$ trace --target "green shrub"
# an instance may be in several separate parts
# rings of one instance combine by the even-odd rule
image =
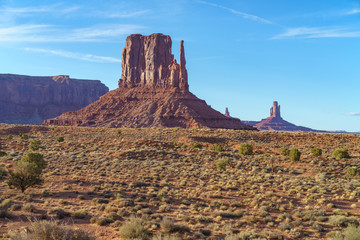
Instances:
[[[64,142],[64,137],[60,136],[56,138],[56,141],[60,142]]]
[[[291,161],[296,162],[300,160],[301,153],[297,148],[293,148],[290,150],[290,154],[289,154]]]
[[[173,233],[177,232],[181,233],[188,232],[190,231],[189,227],[186,226],[182,224],[178,224],[174,223],[171,219],[167,218],[164,218],[160,224],[162,230],[166,233]]]
[[[44,160],[42,155],[37,153],[29,153],[19,161],[15,163],[15,167],[14,172],[11,171],[9,172],[10,176],[7,183],[11,189],[13,187],[19,189],[23,192],[28,188],[34,186],[42,184],[43,181],[40,175],[41,175],[43,169],[46,165],[48,163]]]
[[[349,158],[350,158],[350,156],[348,152],[348,149],[346,148],[341,148],[334,150],[332,154],[333,156],[334,157],[338,159]]]
[[[11,135],[7,135],[6,139],[8,140],[12,140],[13,138],[13,136]]]
[[[119,232],[120,237],[124,239],[132,239],[145,240],[149,239],[150,235],[149,231],[145,226],[144,222],[141,221],[141,220],[134,218],[133,218],[126,222],[120,227]]]
[[[152,240],[181,240],[181,238],[177,236],[167,235],[163,235],[159,234],[161,235],[156,235],[152,237]]]
[[[351,225],[355,225],[358,226],[359,224],[358,220],[354,217],[348,217],[340,215],[331,215],[329,219],[329,223],[338,227],[347,227]]]
[[[252,155],[253,153],[253,146],[251,145],[252,144],[242,143],[239,148],[239,154],[246,155]]]
[[[5,170],[0,166],[0,180],[4,178],[6,175],[7,177],[7,171]]]
[[[211,145],[210,150],[212,150],[218,152],[223,152],[224,151],[221,145],[219,144],[217,144],[212,146]]]
[[[35,151],[39,149],[40,147],[40,141],[34,140],[32,140],[29,145],[29,149],[33,151]]]
[[[28,135],[21,133],[19,135],[21,139],[25,140],[29,138]]]
[[[0,218],[4,218],[8,216],[8,210],[10,207],[12,203],[13,202],[9,199],[5,199],[7,200],[3,200],[0,205]]]
[[[0,157],[6,156],[7,155],[6,152],[2,151],[0,151]]]
[[[230,159],[228,157],[224,157],[219,159],[218,159],[215,164],[218,171],[225,171],[228,164],[230,163]]]
[[[79,229],[73,229],[63,224],[59,224],[58,222],[50,221],[31,221],[29,227],[21,232],[17,233],[10,233],[10,240],[65,240],[63,239],[70,240],[96,240],[90,234]]]
[[[311,149],[310,153],[314,156],[321,156],[322,154],[322,150],[318,148],[315,148]]]
[[[330,237],[331,240],[359,240],[360,238],[360,227],[357,227],[353,225],[351,225],[349,226],[341,232],[337,232]]]
[[[21,158],[21,160],[17,163],[22,162],[26,162],[35,164],[36,166],[40,171],[40,174],[44,167],[46,167],[47,163],[43,158],[43,155],[42,155],[38,153],[28,153],[28,154]]]
[[[88,212],[84,210],[79,210],[75,212],[74,215],[75,218],[82,219],[86,218],[86,217],[88,214]]]
[[[290,154],[290,150],[287,148],[282,148],[281,151],[281,155],[285,156],[289,156]]]
[[[345,172],[347,173],[345,174],[351,177],[360,176],[360,168],[358,167],[349,167],[347,168],[346,168]]]
[[[202,149],[203,146],[202,145],[197,143],[198,144],[194,144],[193,146],[190,147],[193,149]]]

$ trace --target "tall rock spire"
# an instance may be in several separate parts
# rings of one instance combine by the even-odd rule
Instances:
[[[188,76],[186,68],[185,50],[184,49],[184,42],[185,41],[181,40],[180,47],[180,83],[179,81],[180,88],[183,88],[188,90],[189,87],[188,82]]]
[[[280,111],[280,104],[279,106],[277,101],[274,101],[273,104],[272,108],[270,110],[270,117],[279,118],[281,118]]]

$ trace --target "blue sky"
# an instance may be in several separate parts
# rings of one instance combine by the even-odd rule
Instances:
[[[0,0],[0,73],[10,73],[43,76],[64,74],[76,78],[100,80],[114,90],[121,75],[121,53],[127,35],[134,33],[148,34],[160,32],[171,36],[173,41],[173,53],[178,60],[180,40],[184,40],[189,78],[190,90],[218,111],[224,112],[225,107],[229,107],[231,115],[242,120],[258,120],[268,117],[272,101],[277,100],[281,106],[283,119],[295,124],[316,129],[360,131],[360,66],[360,1],[348,0],[291,0],[169,0],[141,0],[123,1],[119,0],[53,1],[39,1]]]

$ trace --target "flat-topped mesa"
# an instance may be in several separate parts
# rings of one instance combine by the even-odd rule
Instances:
[[[279,106],[277,101],[274,101],[273,104],[272,108],[270,110],[270,117],[277,118],[281,118],[280,111],[280,104]]]
[[[188,90],[189,86],[187,73],[184,46],[182,40],[180,46],[180,64],[177,63],[171,51],[172,43],[170,36],[158,33],[146,36],[138,34],[134,34],[127,37],[125,46],[122,52],[122,75],[118,82],[119,88],[149,87],[150,88],[178,88],[184,90]]]

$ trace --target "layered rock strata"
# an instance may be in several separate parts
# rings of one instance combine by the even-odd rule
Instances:
[[[188,79],[185,56],[184,41],[180,42],[180,64],[175,60],[171,51],[172,43],[170,36],[155,34],[144,36],[136,34],[128,36],[122,54],[122,75],[118,83],[119,88],[103,96],[97,101],[78,111],[66,113],[54,119],[47,120],[44,124],[86,126],[123,127],[158,127],[211,128],[244,129],[254,130],[255,128],[245,125],[238,119],[226,117],[222,114],[208,106],[204,100],[199,99],[189,91]]]
[[[109,91],[107,87],[99,81],[95,80],[84,80],[72,79],[65,75],[46,77],[38,77],[10,74],[0,74],[0,122],[14,124],[37,124],[41,123],[46,119],[55,117],[65,112],[77,110],[97,100],[101,96]]]

